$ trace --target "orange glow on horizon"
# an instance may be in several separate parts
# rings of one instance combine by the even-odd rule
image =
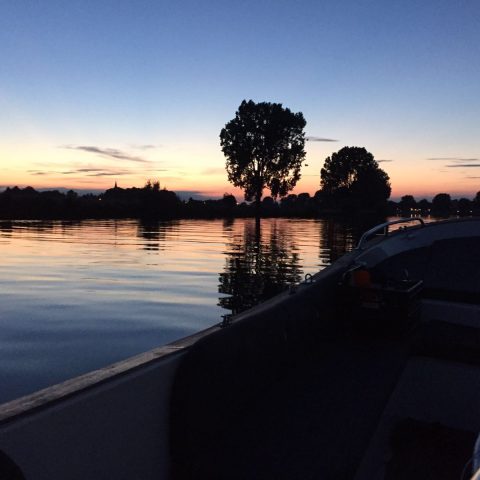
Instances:
[[[76,148],[52,146],[51,144],[12,145],[2,146],[1,157],[7,160],[2,162],[2,177],[0,188],[17,186],[22,188],[29,186],[38,189],[63,189],[104,191],[114,186],[115,182],[123,188],[144,186],[147,180],[159,180],[162,188],[180,193],[183,198],[196,195],[213,198],[222,197],[225,193],[234,195],[239,203],[245,200],[243,192],[228,182],[223,155],[216,145],[201,145],[165,148],[143,152],[126,148],[121,151],[134,157],[141,157],[143,161],[118,160]],[[439,193],[448,193],[455,198],[473,198],[480,189],[480,176],[476,177],[474,168],[456,168],[447,162],[427,159],[423,156],[414,157],[399,153],[399,157],[379,164],[389,175],[392,187],[391,199],[397,200],[404,195],[412,195],[417,199],[430,198]],[[309,147],[307,163],[302,170],[302,177],[291,193],[298,194],[306,192],[313,196],[320,187],[320,170],[326,157],[331,154],[330,150],[339,150],[340,144],[333,148],[318,144]],[[376,158],[393,158],[381,152]],[[264,196],[271,194],[266,188]],[[401,157],[410,158],[404,161]]]
[[[1,188],[17,186],[21,188],[30,186],[36,189],[66,189],[81,190],[104,191],[114,186],[115,182],[122,188],[137,187],[143,187],[149,178],[143,175],[125,178],[113,178],[95,180],[76,178],[67,183],[64,179],[53,178],[37,181],[30,176],[3,175]],[[432,177],[421,183],[416,183],[407,178],[402,177],[392,182],[392,191],[390,199],[397,200],[406,195],[412,195],[418,200],[422,198],[430,198],[439,193],[448,193],[455,198],[465,197],[472,199],[480,189],[480,183],[471,181],[446,182]],[[166,188],[175,192],[192,192],[192,196],[199,195],[211,198],[219,198],[226,194],[233,194],[239,203],[245,200],[243,191],[224,180],[201,177],[197,179],[190,178],[180,181],[159,176],[151,176],[152,180],[159,180],[162,188]],[[291,193],[295,194],[308,193],[312,196],[320,189],[320,176],[301,179]],[[264,189],[263,197],[270,195],[269,189]]]

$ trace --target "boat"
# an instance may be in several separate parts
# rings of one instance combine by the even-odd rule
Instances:
[[[428,223],[416,217],[382,224],[363,235],[354,251],[282,294],[227,321],[170,344],[4,404],[0,406],[0,478],[37,480],[66,479],[325,479],[470,478],[479,463],[474,451],[480,422],[480,219],[461,219]]]

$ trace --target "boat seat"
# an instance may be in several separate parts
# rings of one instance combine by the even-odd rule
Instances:
[[[453,324],[480,328],[480,305],[476,304],[447,301],[425,298],[421,300],[421,315],[422,321],[426,322],[439,321],[439,320]]]
[[[421,320],[418,339],[414,347],[417,354],[436,358],[440,358],[474,364],[480,364],[480,305],[424,299],[421,304]]]
[[[420,336],[415,348],[418,354],[432,357],[458,361],[473,364],[480,364],[480,271],[478,267],[480,260],[480,237],[441,240],[434,242],[430,250],[429,264],[424,277],[424,289],[422,293],[422,321],[420,327]]]
[[[430,249],[429,261],[425,272],[423,297],[426,298],[465,303],[480,304],[480,270],[478,266],[480,262],[480,237],[471,237],[442,240],[434,242]]]
[[[390,257],[371,269],[372,281],[379,283],[384,283],[393,280],[405,279],[406,275],[411,279],[423,279],[422,297],[425,298],[475,304],[480,304],[480,270],[478,266],[480,262],[480,237],[461,237],[457,238],[436,241],[429,247],[423,247],[406,251]]]
[[[480,328],[441,321],[433,321],[421,323],[421,333],[420,338],[414,347],[416,354],[434,358],[438,358],[478,365],[480,364]]]

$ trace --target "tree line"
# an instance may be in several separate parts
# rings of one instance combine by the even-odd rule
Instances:
[[[21,188],[17,187],[9,188],[0,193],[0,219],[55,219],[122,218],[161,219],[199,218],[254,217],[258,212],[256,203],[238,202],[234,195],[226,193],[222,198],[214,200],[201,200],[195,199],[181,200],[175,192],[160,188],[159,182],[147,182],[144,187],[121,188],[116,186],[98,195],[90,194],[80,195],[72,190],[64,193],[57,190],[39,191],[31,187]],[[372,213],[367,210],[361,211],[356,207],[349,211],[349,201],[335,207],[335,197],[329,197],[321,188],[313,196],[308,193],[289,194],[278,200],[269,195],[261,199],[261,216],[266,217],[327,218],[335,215],[354,216],[364,213]],[[457,215],[461,216],[480,215],[480,192],[473,198],[452,199],[449,194],[439,193],[430,201],[426,199],[417,200],[411,195],[405,195],[398,202],[390,201],[386,202],[379,214],[409,216],[421,215],[446,216]]]
[[[403,216],[411,216],[420,215],[424,216],[431,215],[439,217],[446,217],[454,215],[463,216],[480,215],[480,192],[477,192],[474,198],[470,199],[463,197],[458,199],[454,199],[447,193],[440,193],[434,196],[431,201],[424,198],[417,201],[413,195],[406,195],[402,196],[399,202],[391,202],[391,210],[395,209],[395,214]]]
[[[147,181],[144,187],[135,187],[123,188],[116,186],[97,195],[91,193],[83,195],[71,190],[65,193],[58,190],[39,191],[29,186],[23,189],[16,186],[12,188],[8,187],[0,195],[0,219],[70,219],[129,218],[152,219],[203,218],[227,217],[234,215],[237,208],[237,201],[233,195],[225,194],[220,200],[195,200],[191,198],[187,201],[182,201],[176,193],[160,187],[160,183],[156,181]],[[239,207],[240,214],[247,214]]]
[[[57,190],[43,191],[38,191],[31,187],[21,188],[16,187],[8,188],[0,194],[0,217],[4,219],[50,219],[117,218],[177,218],[181,202],[175,193],[164,189],[160,189],[159,182],[147,182],[143,188],[120,188],[116,186],[99,195],[90,194],[80,195],[72,190],[64,193]]]

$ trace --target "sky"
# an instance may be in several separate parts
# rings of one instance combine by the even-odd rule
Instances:
[[[480,188],[480,2],[476,0],[184,0],[43,0],[4,0],[0,5],[0,187],[71,188],[78,190],[104,190],[113,186],[143,186],[147,179],[159,180],[162,187],[187,194],[213,197],[232,192],[240,201],[242,193],[229,184],[219,143],[219,132],[232,117],[243,99],[281,103],[295,112],[302,111],[307,122],[306,135],[327,140],[306,142],[307,160],[294,193],[315,192],[320,184],[319,172],[326,157],[345,146],[365,146],[390,176],[393,199],[409,193],[420,199],[442,192],[472,198]]]

